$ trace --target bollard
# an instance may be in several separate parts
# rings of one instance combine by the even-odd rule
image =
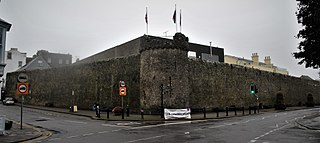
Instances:
[[[206,108],[204,106],[203,111],[204,115],[204,119],[206,119]]]
[[[251,114],[251,107],[249,105],[249,114]]]
[[[109,119],[109,107],[107,110],[107,119]]]
[[[217,106],[216,111],[217,114],[216,115],[217,119],[219,116],[219,108]]]
[[[125,109],[121,108],[122,114],[122,119],[124,119],[124,110]]]
[[[141,119],[144,119],[144,111],[142,107],[140,111],[141,113]]]
[[[127,117],[129,117],[129,108],[127,108],[126,112],[127,110]]]
[[[164,118],[164,108],[161,108],[160,110],[160,114],[161,118]]]
[[[98,104],[97,109],[97,117],[100,118],[100,106]]]
[[[227,106],[226,108],[226,116],[228,116],[228,112],[229,108]]]
[[[242,113],[243,117],[245,115],[245,111],[243,106],[242,108]]]

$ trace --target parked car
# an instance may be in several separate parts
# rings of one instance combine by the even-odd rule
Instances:
[[[11,97],[6,97],[4,101],[3,99],[3,104],[6,105],[14,105],[15,103],[13,98]]]

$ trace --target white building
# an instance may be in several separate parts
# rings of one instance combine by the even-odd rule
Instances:
[[[6,40],[6,33],[10,30],[11,26],[11,24],[5,21],[0,18],[0,79],[4,74],[4,67],[6,66],[5,59]],[[2,88],[1,87],[0,98],[1,100],[3,93]],[[3,86],[3,81],[2,84]]]
[[[259,56],[257,53],[253,53],[252,56],[252,60],[242,58],[233,56],[227,55],[224,56],[224,62],[230,64],[239,65],[244,67],[253,68],[260,70],[276,73],[282,74],[285,75],[289,75],[289,71],[288,73],[287,69],[278,67],[272,64],[270,56],[266,56],[264,60],[264,62],[259,62]]]
[[[26,53],[19,52],[17,48],[11,48],[10,50],[5,52],[5,61],[6,65],[4,69],[4,74],[2,78],[3,84],[6,80],[6,74],[12,72],[16,71],[17,70],[26,64]],[[1,85],[3,86],[6,84]]]

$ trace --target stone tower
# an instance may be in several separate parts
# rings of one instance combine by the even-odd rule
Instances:
[[[187,53],[189,48],[188,39],[186,36],[181,33],[176,33],[172,40],[164,39],[154,38],[150,36],[145,36],[142,41],[140,53],[141,54],[140,75],[140,97],[141,107],[149,109],[161,109],[162,104],[164,108],[185,108],[189,106],[189,97],[190,92],[188,76],[188,60]],[[163,90],[161,90],[161,85],[163,85]]]

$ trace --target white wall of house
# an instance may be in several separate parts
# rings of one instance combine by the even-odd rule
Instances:
[[[12,72],[16,71],[17,70],[26,64],[26,53],[19,52],[17,48],[11,48],[10,50],[5,52],[5,61],[6,65],[4,70],[4,74],[2,78],[3,78],[5,82],[6,76],[6,74]]]

